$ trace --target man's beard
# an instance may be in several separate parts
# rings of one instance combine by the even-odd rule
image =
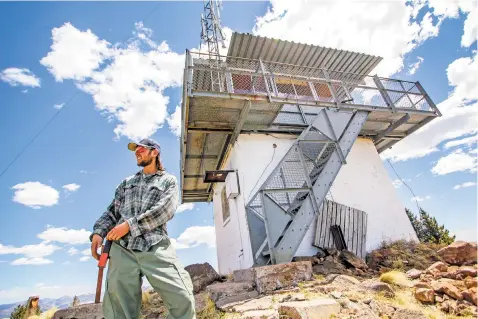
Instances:
[[[141,167],[145,167],[151,164],[153,160],[153,158],[149,158],[148,160],[144,160],[138,163],[136,164]]]

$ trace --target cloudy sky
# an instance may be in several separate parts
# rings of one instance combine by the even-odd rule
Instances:
[[[52,297],[94,292],[97,265],[89,255],[88,236],[94,222],[110,202],[117,184],[125,177],[137,172],[133,155],[126,150],[127,141],[150,136],[161,142],[165,167],[179,178],[179,151],[181,80],[185,49],[199,47],[201,2],[155,3],[0,3],[0,103],[0,143],[3,147],[0,158],[0,220],[0,304],[22,300],[31,294]],[[460,238],[468,240],[476,240],[476,210],[478,62],[476,55],[478,15],[475,1],[430,0],[378,2],[379,1],[287,1],[224,3],[221,21],[228,36],[231,30],[378,55],[385,58],[374,72],[380,75],[420,81],[444,115],[385,153],[401,176],[413,189],[418,203]],[[212,206],[204,203],[182,205],[168,227],[183,263],[209,262],[216,266]],[[415,201],[384,160],[404,205],[414,209]],[[49,120],[53,120],[29,146],[24,149]],[[22,150],[23,154],[9,165]]]

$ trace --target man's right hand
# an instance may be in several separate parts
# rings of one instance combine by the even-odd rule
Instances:
[[[99,260],[100,256],[97,251],[102,245],[103,241],[103,238],[97,234],[94,234],[92,238],[91,251],[93,257],[97,260]]]

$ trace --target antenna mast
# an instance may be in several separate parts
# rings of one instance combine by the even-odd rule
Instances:
[[[223,82],[224,76],[219,70],[221,65],[221,61],[219,53],[219,43],[221,43],[222,49],[226,47],[224,42],[225,38],[221,27],[220,16],[220,9],[222,9],[222,0],[203,0],[204,8],[204,12],[201,16],[201,24],[202,28],[201,35],[201,43],[206,43],[208,50],[208,58],[211,69],[218,70],[217,72],[211,71],[211,81],[212,89],[223,92],[224,80]]]

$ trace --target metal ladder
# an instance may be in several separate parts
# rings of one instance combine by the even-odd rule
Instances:
[[[324,199],[346,158],[361,129],[367,118],[369,112],[363,111],[350,111],[322,108],[311,124],[304,130],[285,155],[246,205],[246,210],[254,262],[256,266],[282,263],[291,261],[318,211]]]

